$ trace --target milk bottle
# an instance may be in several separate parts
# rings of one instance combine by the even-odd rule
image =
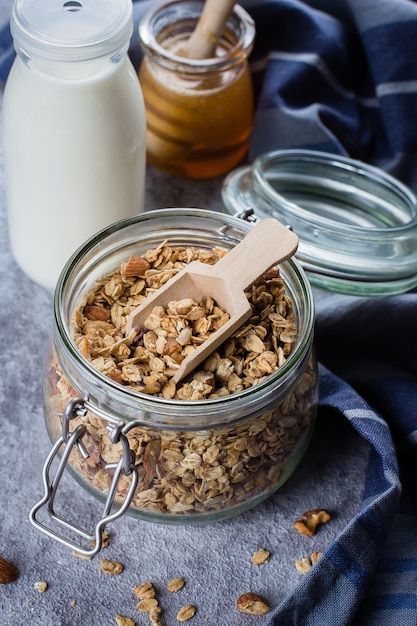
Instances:
[[[33,280],[47,288],[53,289],[65,262],[84,241],[101,229],[122,218],[131,216],[143,211],[146,143],[144,106],[139,81],[126,53],[133,30],[132,0],[15,0],[11,20],[11,29],[17,55],[5,88],[3,110],[4,156],[10,239],[13,253],[19,265]]]

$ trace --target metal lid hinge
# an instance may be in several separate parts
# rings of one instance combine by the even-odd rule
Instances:
[[[135,456],[130,448],[126,433],[131,428],[131,424],[126,424],[121,420],[116,420],[99,411],[100,419],[107,419],[111,443],[116,444],[120,442],[122,446],[122,455],[118,463],[106,464],[106,469],[114,472],[102,513],[92,532],[87,530],[58,513],[55,508],[55,501],[58,489],[72,450],[76,446],[84,459],[88,459],[89,454],[83,442],[87,429],[86,424],[79,424],[74,430],[70,432],[70,421],[76,417],[85,417],[89,410],[97,414],[97,409],[91,406],[87,399],[75,398],[69,402],[63,414],[62,434],[54,445],[45,462],[43,469],[44,496],[32,507],[29,516],[31,523],[39,530],[51,538],[85,556],[93,556],[99,552],[102,546],[102,534],[106,525],[123,515],[129,507],[138,483],[138,476],[135,464]],[[119,482],[123,476],[130,476],[130,484],[123,502],[115,504],[115,500]],[[38,514],[45,506],[50,518],[55,523],[54,528],[40,520]],[[84,540],[84,542],[74,540],[59,532],[62,527]],[[53,461],[60,456],[57,468],[53,474],[52,468]]]

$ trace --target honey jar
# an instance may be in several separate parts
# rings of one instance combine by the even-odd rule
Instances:
[[[44,391],[45,419],[54,446],[44,468],[45,497],[31,509],[31,521],[47,534],[78,551],[89,555],[99,550],[103,525],[126,511],[142,519],[174,524],[209,522],[240,514],[276,492],[297,467],[307,448],[313,430],[317,401],[317,376],[313,345],[314,309],[311,289],[298,262],[290,258],[246,292],[254,309],[248,325],[205,363],[205,377],[185,379],[177,395],[151,392],[140,341],[133,345],[123,332],[123,311],[132,307],[145,288],[153,289],[156,282],[196,255],[208,262],[220,249],[228,251],[243,239],[252,225],[240,218],[201,209],[159,209],[116,223],[89,240],[66,264],[55,291],[53,340],[47,362]],[[53,511],[61,476],[67,468],[81,485],[105,504],[94,530],[87,531],[66,519],[63,523]],[[128,270],[131,258],[143,260],[139,276]],[[162,356],[151,364],[156,383],[160,378]],[[41,511],[46,503],[53,521],[41,522]],[[274,350],[279,356],[279,366],[269,369]],[[51,477],[51,466],[61,457],[55,477]],[[76,541],[68,536],[68,529],[77,535]],[[85,547],[86,539],[96,543]]]
[[[139,78],[145,101],[147,128],[147,161],[161,170],[181,177],[200,178],[212,177],[227,172],[240,162],[246,153],[252,127],[253,109],[252,83],[247,60],[252,48],[255,32],[254,22],[240,6],[236,5],[218,45],[215,58],[195,59],[187,57],[186,46],[201,13],[203,3],[195,0],[171,0],[151,9],[142,19],[139,25],[139,39],[144,52],[144,56],[139,70]]]

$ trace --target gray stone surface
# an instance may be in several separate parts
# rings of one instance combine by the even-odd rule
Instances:
[[[29,509],[42,494],[41,469],[51,445],[46,432],[42,407],[43,363],[51,335],[52,295],[26,277],[13,260],[9,246],[2,157],[0,152],[0,504],[0,555],[12,561],[20,572],[19,580],[0,588],[0,624],[6,626],[110,626],[118,613],[133,618],[139,626],[149,623],[148,617],[138,612],[131,588],[146,580],[154,581],[164,612],[164,624],[171,626],[177,623],[175,616],[181,605],[191,603],[199,607],[192,626],[245,626],[254,623],[254,618],[240,614],[235,609],[236,598],[250,589],[265,596],[273,608],[296,588],[301,576],[294,566],[295,560],[316,550],[323,550],[359,509],[367,449],[346,423],[329,421],[320,415],[311,446],[298,470],[275,496],[252,510],[231,520],[200,526],[165,526],[126,516],[110,526],[111,544],[101,556],[122,562],[126,568],[120,576],[108,576],[100,572],[100,556],[88,561],[75,558],[69,550],[35,530],[28,521]],[[175,206],[220,209],[221,179],[191,182],[175,179],[148,168],[147,177],[147,209]],[[69,477],[64,480],[62,496],[66,497],[72,517],[84,524],[96,518],[101,508]],[[306,509],[323,507],[333,512],[333,519],[312,539],[298,536],[292,528],[293,521]],[[267,565],[256,567],[251,564],[251,555],[262,546],[273,555]],[[166,589],[167,580],[179,576],[185,577],[186,585],[179,594],[169,594]],[[46,580],[49,586],[43,595],[34,589],[35,581]],[[266,617],[255,618],[259,626],[268,622]]]

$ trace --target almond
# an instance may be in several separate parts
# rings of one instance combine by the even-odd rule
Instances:
[[[2,557],[0,557],[0,584],[4,584],[9,583],[15,581],[18,577],[18,572],[14,565],[13,565]]]
[[[248,592],[241,595],[238,599],[236,604],[236,608],[241,612],[246,613],[244,614],[261,615],[266,614],[270,609],[269,605],[262,597],[257,594],[250,592]]]
[[[111,310],[101,305],[91,305],[87,304],[84,308],[83,312],[85,317],[89,320],[98,321],[109,321],[111,316]]]
[[[136,255],[132,255],[128,260],[124,269],[123,273],[125,278],[143,276],[144,272],[150,269],[150,265],[148,261],[147,261],[141,257]]]

